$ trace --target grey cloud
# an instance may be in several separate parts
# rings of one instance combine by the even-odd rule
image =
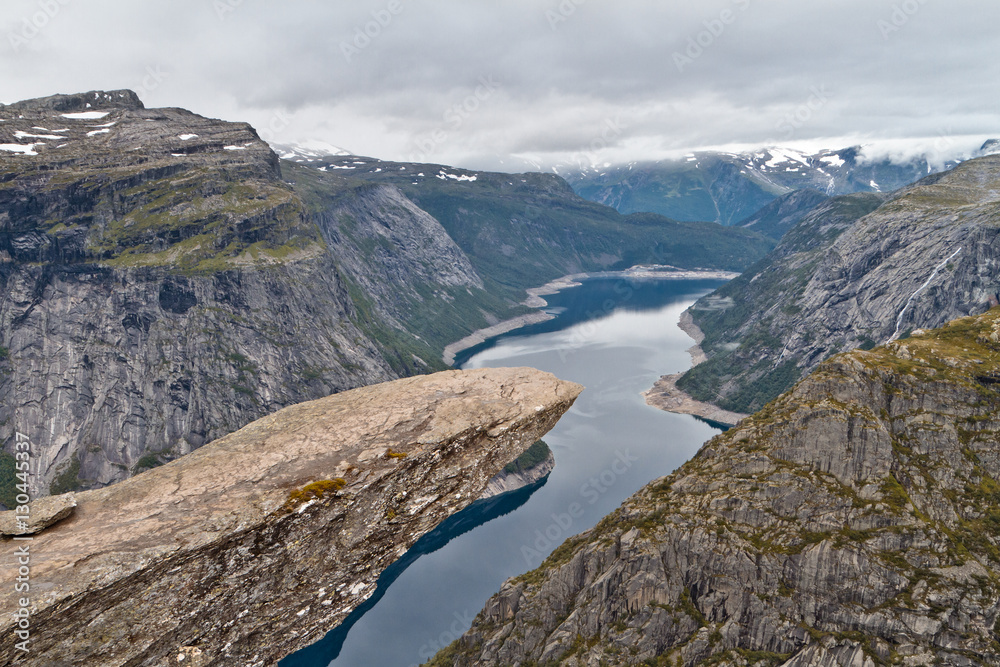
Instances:
[[[1000,135],[994,83],[1000,74],[1000,50],[992,28],[1000,21],[1000,5],[975,0],[817,0],[807,3],[789,0],[621,0],[507,0],[492,2],[449,0],[369,0],[349,2],[238,0],[181,0],[129,3],[119,0],[7,0],[0,12],[3,101],[94,88],[139,87],[148,105],[184,106],[202,114],[254,122],[278,140],[320,140],[390,159],[405,159],[432,132],[446,132],[431,152],[436,161],[498,160],[517,153],[544,160],[575,153],[652,157],[667,151],[735,143],[788,142],[915,139],[945,134]],[[38,33],[15,51],[9,39],[45,3],[61,6]],[[493,77],[501,86],[459,122],[447,112],[474,94],[481,77]],[[599,142],[603,122],[620,118],[622,132]],[[149,86],[151,70],[165,75]]]

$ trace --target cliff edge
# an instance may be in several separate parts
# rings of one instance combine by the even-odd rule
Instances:
[[[437,656],[431,665],[588,665],[849,667],[1000,665],[1000,312],[996,309],[868,351],[855,351],[833,357],[787,393],[729,431],[710,440],[695,457],[671,476],[652,481],[594,528],[565,542],[536,570],[506,582],[463,637]]]
[[[268,665],[321,637],[374,591],[379,574],[423,534],[479,497],[491,478],[551,428],[583,388],[532,368],[449,371],[361,388],[285,408],[170,463],[109,487],[76,494],[75,512],[27,541],[3,540],[3,609],[16,612],[23,597],[30,597],[30,653],[16,649],[15,618],[6,612],[0,620],[0,664],[60,666],[81,665]],[[30,550],[30,591],[15,593],[16,547]]]

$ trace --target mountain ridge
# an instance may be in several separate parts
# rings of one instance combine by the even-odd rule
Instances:
[[[889,196],[863,193],[832,198],[807,214],[784,237],[773,252],[740,277],[697,302],[689,312],[706,336],[702,346],[709,360],[686,372],[677,385],[695,398],[738,412],[754,412],[790,386],[793,382],[835,352],[882,343],[916,329],[936,327],[957,317],[984,312],[998,301],[1000,260],[998,256],[1000,157],[993,155],[964,162],[950,171],[930,176]]]
[[[588,199],[610,205],[624,213],[644,211],[654,212],[679,220],[709,220],[728,225],[736,225],[779,197],[801,189],[817,190],[828,196],[866,192],[892,192],[929,174],[949,170],[962,160],[951,160],[939,163],[924,154],[898,161],[888,157],[867,158],[861,145],[846,148],[809,153],[798,149],[773,147],[744,152],[696,151],[676,159],[595,166],[557,166],[554,170],[566,178],[577,192]],[[972,157],[984,156],[991,151],[989,140]]]
[[[428,664],[444,666],[529,664],[602,665],[683,665],[823,667],[894,665],[994,665],[1000,658],[1000,546],[994,524],[1000,516],[999,470],[995,447],[1000,428],[1000,307],[869,351],[847,352],[827,361],[765,409],[706,443],[695,457],[671,475],[651,482],[590,530],[567,540],[536,570],[508,580],[478,614],[471,629]]]

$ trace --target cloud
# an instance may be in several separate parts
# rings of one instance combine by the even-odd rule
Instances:
[[[255,0],[173,0],[169,3],[130,3],[119,0],[7,0],[0,17],[4,101],[64,92],[123,87],[138,89],[149,106],[183,106],[205,115],[252,122],[275,141],[322,140],[364,154],[398,160],[422,155],[434,161],[477,166],[522,155],[543,163],[583,154],[594,159],[642,159],[706,146],[778,142],[795,145],[824,141],[904,142],[950,135],[976,138],[1000,134],[994,82],[1000,78],[1000,49],[992,28],[1000,22],[1000,6],[969,0],[813,0],[712,0],[695,2],[547,0],[462,1],[458,0],[364,0],[341,4],[309,0],[281,4]],[[59,7],[29,39],[22,35],[44,7]],[[488,96],[476,95],[484,79],[497,84]]]

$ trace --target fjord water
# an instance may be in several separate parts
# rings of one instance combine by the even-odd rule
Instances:
[[[717,280],[683,280],[599,278],[546,298],[555,319],[512,332],[467,351],[456,361],[466,367],[532,366],[584,385],[587,389],[545,439],[555,454],[556,466],[546,481],[490,501],[480,501],[446,521],[382,574],[377,593],[323,640],[283,660],[280,667],[407,667],[424,662],[466,630],[485,602],[507,578],[531,570],[568,537],[589,528],[650,480],[673,471],[719,430],[693,417],[666,413],[646,405],[640,394],[662,374],[688,369],[691,339],[676,326],[681,313],[695,300],[723,283]]]

